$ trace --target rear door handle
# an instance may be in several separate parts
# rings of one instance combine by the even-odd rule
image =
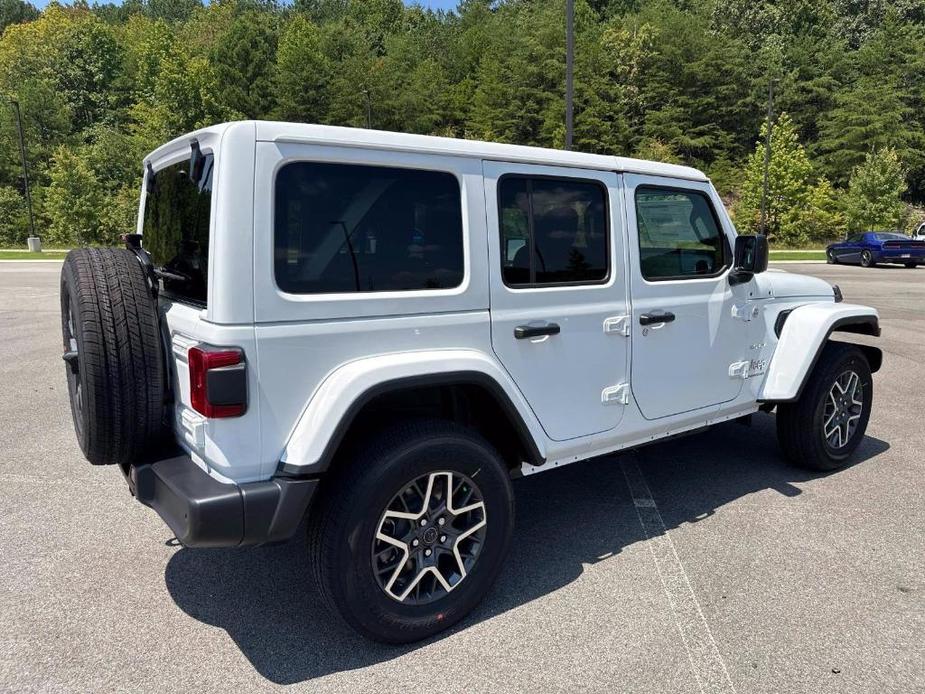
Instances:
[[[514,330],[514,335],[516,339],[523,339],[560,334],[560,326],[555,323],[547,323],[544,325],[524,325],[516,326]]]
[[[650,313],[644,313],[639,316],[639,323],[644,326],[656,324],[673,322],[675,319],[675,314],[668,311],[654,311]]]

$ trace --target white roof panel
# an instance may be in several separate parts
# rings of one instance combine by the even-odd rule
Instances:
[[[339,146],[364,147],[471,157],[503,161],[575,167],[673,177],[704,181],[708,178],[699,170],[689,167],[614,156],[599,155],[553,149],[470,140],[344,127],[292,123],[257,121],[257,137],[258,141],[285,142],[301,142]]]
[[[470,140],[336,126],[265,121],[250,121],[256,129],[256,140],[272,142],[298,142],[334,146],[359,147],[460,156],[501,161],[613,171],[705,181],[707,177],[699,170],[689,167],[624,157],[592,154],[571,151]],[[219,138],[232,123],[222,123],[187,134],[163,145],[146,157],[146,161],[155,160],[178,145],[199,136]]]

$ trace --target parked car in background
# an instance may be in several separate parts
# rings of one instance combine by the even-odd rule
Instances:
[[[913,233],[912,237],[914,240],[918,240],[925,241],[925,222],[922,222]]]
[[[827,263],[857,263],[864,267],[870,267],[880,263],[904,264],[907,268],[914,268],[919,264],[925,262],[925,240],[919,240],[897,232],[872,231],[851,235],[843,241],[830,244],[826,249]]]

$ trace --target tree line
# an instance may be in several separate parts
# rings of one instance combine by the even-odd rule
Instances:
[[[202,126],[243,117],[314,122],[554,147],[564,145],[565,0],[462,0],[454,12],[435,12],[394,0],[299,0],[285,5],[263,0],[127,0],[122,4],[52,4],[41,12],[23,0],[0,0],[0,93],[20,102],[38,230],[48,246],[114,242],[134,225],[143,155],[170,138]],[[576,0],[575,150],[690,164],[706,171],[731,208],[740,233],[757,230],[763,178],[765,123],[770,82],[775,93],[769,174],[768,231],[775,245],[817,244],[853,230],[909,228],[925,215],[925,0]],[[15,119],[5,103],[0,106],[0,245],[22,245],[28,232]]]

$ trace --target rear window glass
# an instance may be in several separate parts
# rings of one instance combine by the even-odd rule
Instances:
[[[205,305],[207,298],[208,257],[212,182],[214,159],[212,154],[206,154],[194,181],[190,176],[190,163],[184,162],[166,167],[148,179],[143,221],[143,246],[151,254],[154,264],[166,271],[162,276],[164,295],[184,301]]]
[[[897,233],[883,232],[879,232],[874,234],[877,239],[885,241],[892,240],[907,240],[910,238],[903,234]]]
[[[281,168],[277,176],[275,195],[275,273],[278,286],[289,293],[341,293],[454,288],[462,283],[464,271],[462,215],[460,189],[456,177],[446,172],[296,161]]]

